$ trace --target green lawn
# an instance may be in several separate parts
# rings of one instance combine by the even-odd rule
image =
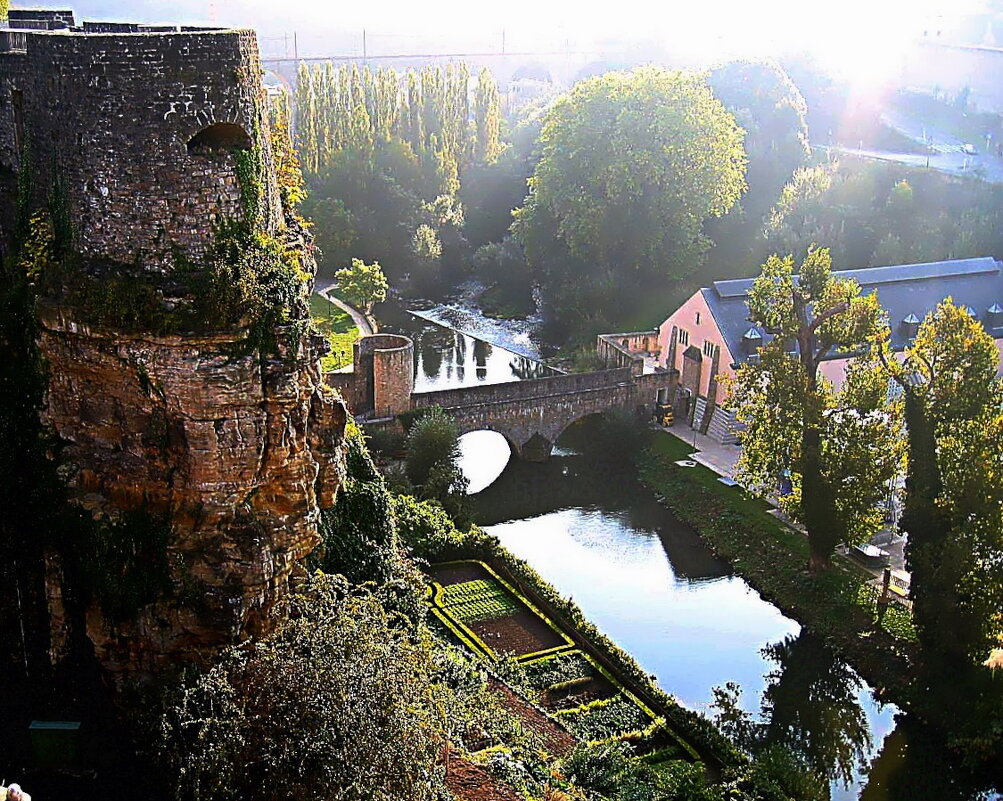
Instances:
[[[869,582],[871,575],[843,557],[834,557],[832,570],[819,577],[807,572],[808,538],[768,514],[769,506],[738,487],[729,487],[719,482],[717,474],[701,465],[691,468],[679,467],[673,463],[688,457],[693,448],[668,432],[654,431],[640,465],[641,479],[660,495],[677,516],[692,526],[710,546],[756,589],[804,625],[827,637],[874,685],[901,687],[909,672],[908,656],[915,647],[915,634],[909,612],[893,603],[878,626],[877,620],[876,589]]]
[[[323,359],[322,368],[324,372],[331,372],[351,363],[354,342],[359,338],[359,332],[352,319],[348,314],[319,294],[315,293],[310,296],[310,311],[318,330],[328,338],[332,351]]]
[[[758,516],[778,530],[784,529],[789,532],[789,529],[767,514],[772,507],[765,501],[751,496],[738,487],[729,487],[719,482],[720,475],[702,464],[698,464],[692,468],[685,468],[684,478],[727,499],[732,508],[754,516]],[[660,432],[651,439],[650,448],[654,455],[663,457],[672,462],[689,459],[694,449],[691,444],[667,432]]]

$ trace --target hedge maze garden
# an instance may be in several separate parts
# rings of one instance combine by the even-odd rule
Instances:
[[[672,759],[699,760],[696,750],[666,726],[664,721],[590,654],[583,650],[560,624],[551,620],[483,561],[463,560],[432,565],[430,589],[433,628],[441,635],[449,636],[495,667],[500,676],[546,712],[575,738],[586,743],[621,740],[633,742],[648,760],[661,761]]]

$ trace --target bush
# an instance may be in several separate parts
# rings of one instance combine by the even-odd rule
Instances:
[[[317,576],[292,600],[291,615],[273,634],[252,644],[230,649],[208,672],[185,680],[167,706],[162,719],[161,753],[176,781],[176,796],[215,799],[261,798],[290,799],[317,797],[347,801],[397,801],[402,798],[429,801],[437,798],[442,776],[435,764],[444,744],[430,645],[397,627],[374,595],[351,590],[343,578]]]
[[[408,434],[405,468],[407,476],[423,498],[436,500],[442,503],[452,518],[462,523],[469,523],[469,512],[466,496],[468,482],[459,467],[458,460],[460,455],[457,424],[440,408],[434,407],[413,421]]]
[[[347,474],[343,485],[340,489],[334,507],[321,512],[320,527],[322,546],[313,557],[314,564],[328,572],[343,574],[356,584],[367,581],[382,583],[392,579],[397,558],[397,539],[392,512],[391,498],[380,475],[372,463],[360,431],[356,430],[347,436]]]
[[[415,421],[408,433],[406,466],[408,478],[417,486],[423,486],[428,480],[433,470],[440,465],[454,463],[459,458],[458,431],[456,424],[441,408],[433,407],[429,412]]]
[[[457,529],[452,521],[440,505],[425,501],[420,501],[412,496],[402,495],[393,498],[393,509],[399,535],[403,543],[414,556],[427,562],[449,561],[463,557],[466,552],[465,535]]]

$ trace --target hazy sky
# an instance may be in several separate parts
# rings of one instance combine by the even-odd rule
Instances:
[[[300,56],[360,52],[363,27],[367,32],[368,53],[412,52],[435,47],[450,51],[499,50],[504,29],[507,50],[578,48],[612,50],[631,43],[691,54],[708,54],[711,60],[732,56],[783,51],[794,48],[812,50],[826,64],[836,63],[864,77],[878,69],[937,15],[956,16],[983,8],[987,0],[766,0],[609,1],[484,0],[367,0],[360,2],[320,0],[92,0],[70,1],[80,17],[141,19],[147,21],[207,21],[212,14],[218,23],[257,27],[265,53],[281,53],[286,46],[282,35],[297,32]]]

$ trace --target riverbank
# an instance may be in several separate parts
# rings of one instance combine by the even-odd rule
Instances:
[[[868,583],[871,576],[847,560],[835,556],[832,570],[824,576],[814,577],[807,572],[808,546],[806,538],[769,515],[767,504],[746,494],[740,487],[728,487],[718,481],[719,476],[705,466],[681,467],[674,463],[689,458],[690,446],[668,433],[659,431],[652,434],[648,448],[639,465],[640,476],[666,506],[697,531],[710,547],[765,598],[825,640],[874,687],[877,697],[906,706],[918,648],[908,611],[893,603],[879,621],[876,589]]]

